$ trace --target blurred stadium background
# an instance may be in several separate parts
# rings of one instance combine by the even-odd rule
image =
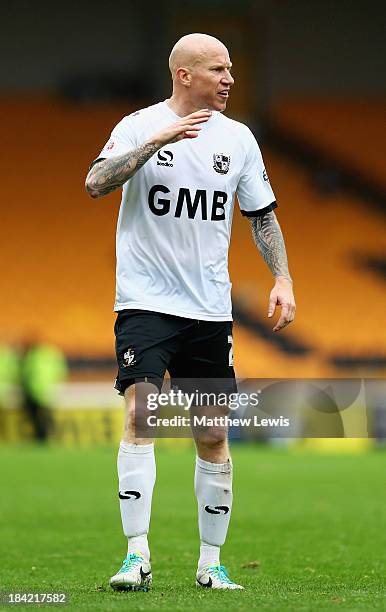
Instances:
[[[178,36],[191,31],[204,31],[222,38],[230,48],[236,81],[227,113],[251,126],[260,144],[279,206],[278,215],[284,231],[295,285],[298,310],[296,323],[281,334],[273,334],[265,313],[272,280],[252,241],[248,224],[235,209],[230,265],[233,287],[236,365],[238,377],[340,378],[385,376],[386,370],[385,282],[386,278],[385,239],[386,160],[383,2],[296,0],[177,2],[132,3],[119,0],[112,6],[98,0],[63,4],[17,0],[3,9],[0,41],[3,193],[1,255],[0,369],[3,439],[29,438],[28,425],[20,410],[20,355],[29,347],[49,344],[64,354],[68,365],[68,376],[57,352],[54,367],[52,352],[34,358],[24,372],[24,388],[34,386],[42,402],[68,411],[57,415],[56,440],[110,442],[119,437],[119,423],[108,409],[122,406],[111,387],[116,372],[113,353],[114,239],[120,193],[92,202],[82,188],[88,165],[102,147],[115,123],[127,113],[170,95],[167,55]],[[48,380],[64,383],[51,389]],[[96,426],[84,428],[83,419]]]
[[[115,488],[115,446],[120,436],[122,401],[112,388],[115,375],[113,325],[115,229],[120,193],[93,202],[83,189],[87,167],[122,116],[171,94],[167,62],[170,47],[183,34],[197,30],[217,36],[229,46],[236,80],[227,113],[251,126],[261,146],[279,206],[277,214],[284,231],[298,306],[296,322],[279,335],[273,334],[265,313],[272,280],[254,246],[248,224],[235,209],[230,265],[233,287],[236,371],[240,378],[386,378],[386,244],[385,3],[380,0],[276,0],[114,1],[53,2],[17,0],[2,7],[0,46],[0,86],[2,195],[0,349],[0,512],[5,555],[0,577],[0,589],[70,589],[77,609],[119,609],[123,601],[106,591],[106,578],[115,570],[123,551]],[[228,560],[250,588],[246,606],[277,610],[384,609],[385,501],[384,442],[386,438],[385,393],[378,395],[378,417],[373,440],[288,441],[288,445],[234,444],[234,456],[238,471],[232,535],[226,546]],[[147,607],[170,609],[219,608],[217,599],[202,601],[187,588],[191,578],[171,562],[169,545],[193,569],[197,545],[195,507],[191,482],[193,449],[176,440],[159,451],[160,481],[155,499],[153,534],[161,585]],[[32,437],[51,443],[33,446]],[[35,416],[43,410],[43,423]]]

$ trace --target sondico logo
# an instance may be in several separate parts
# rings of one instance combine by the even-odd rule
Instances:
[[[138,499],[142,496],[141,495],[138,491],[133,491],[127,490],[129,491],[119,491],[119,498],[123,500],[124,499],[130,499],[135,498],[133,499]]]
[[[158,159],[157,161],[157,165],[162,166],[173,167],[173,163],[171,163],[173,160],[173,154],[172,152],[168,150],[164,150],[164,151],[160,150],[157,155]]]
[[[211,514],[227,514],[229,511],[229,507],[227,506],[214,506],[206,505],[205,508],[206,511]]]

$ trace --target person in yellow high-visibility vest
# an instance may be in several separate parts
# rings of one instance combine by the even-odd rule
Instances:
[[[34,438],[41,442],[46,441],[52,427],[52,418],[50,412],[54,395],[55,385],[66,379],[68,371],[66,358],[62,351],[56,347],[48,345],[31,343],[27,345],[21,362],[21,374],[20,378],[24,409],[30,419],[33,429]]]

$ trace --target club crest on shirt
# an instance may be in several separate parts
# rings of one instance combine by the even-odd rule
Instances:
[[[128,348],[124,355],[123,367],[128,367],[136,363],[134,349],[132,348]]]
[[[213,167],[215,171],[221,174],[225,174],[228,172],[230,163],[230,156],[222,153],[217,153],[213,154],[213,163],[214,161]]]

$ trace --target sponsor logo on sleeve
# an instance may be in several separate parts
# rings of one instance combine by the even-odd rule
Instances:
[[[109,139],[109,140],[106,144],[104,148],[104,150],[112,150],[115,145],[115,141],[113,139]]]

